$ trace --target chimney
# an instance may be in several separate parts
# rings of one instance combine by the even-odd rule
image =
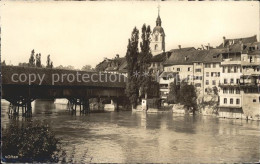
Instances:
[[[204,46],[202,45],[201,44],[202,50],[204,50]]]
[[[108,59],[107,57],[106,57],[104,57],[104,61],[106,61],[107,63]]]
[[[208,45],[207,49],[210,50],[210,43],[208,43]]]
[[[119,54],[116,54],[116,58],[119,58]]]
[[[181,45],[178,45],[179,49],[181,49]]]
[[[227,37],[223,36],[223,47],[225,47],[225,44],[226,38]]]
[[[240,38],[239,43],[240,44],[242,44],[242,38]]]

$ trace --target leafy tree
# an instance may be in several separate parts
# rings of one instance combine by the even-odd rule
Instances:
[[[61,150],[59,141],[46,125],[40,122],[29,122],[21,126],[17,123],[11,124],[6,129],[2,129],[2,153],[3,157],[2,160],[8,163],[11,162],[17,162],[21,163],[28,162],[30,163],[35,162],[57,162],[59,156],[58,154]],[[15,156],[19,157],[13,161],[11,161],[15,159],[11,159],[5,158],[9,155]]]
[[[18,66],[24,67],[28,67],[29,65],[29,64],[25,62],[23,63],[19,63]]]
[[[6,66],[6,63],[4,59],[1,64],[2,66]]]
[[[133,107],[136,108],[137,104],[138,96],[138,75],[139,75],[137,62],[138,60],[138,53],[139,55],[138,48],[139,34],[139,30],[135,27],[132,32],[131,37],[132,38],[128,40],[128,43],[126,55],[127,67],[128,76],[128,80],[126,88],[126,93]]]
[[[34,50],[34,48],[31,52],[31,55],[29,59],[29,66],[34,67],[35,67],[35,63],[34,52],[35,54]]]
[[[81,70],[84,71],[92,71],[92,69],[91,65],[86,65],[84,66],[83,66]]]
[[[140,44],[141,51],[138,57],[138,68],[141,75],[139,76],[138,77],[138,83],[141,94],[142,95],[138,95],[141,96],[144,94],[147,99],[147,92],[148,90],[151,86],[151,78],[149,75],[148,69],[150,64],[150,59],[151,61],[152,56],[150,48],[150,43],[151,37],[150,39],[151,31],[150,26],[146,26],[145,23],[142,28],[142,33],[141,37],[142,41]]]
[[[188,83],[183,80],[181,83],[180,90],[180,103],[185,106],[188,110],[192,110],[195,115],[195,111],[197,108],[197,101],[196,103],[197,97],[196,90],[194,86],[195,85],[188,85]]]
[[[50,58],[50,54],[49,56],[48,54],[46,64],[46,68],[53,68],[53,63]]]
[[[42,67],[41,62],[41,53],[37,54],[36,55],[36,67]]]
[[[168,97],[168,102],[171,103],[176,103],[174,104],[180,103],[180,85],[177,85],[177,83],[175,79],[174,82],[170,83],[170,89]]]

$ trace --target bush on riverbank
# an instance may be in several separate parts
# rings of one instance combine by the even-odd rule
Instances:
[[[5,129],[2,129],[2,160],[5,162],[57,162],[59,158],[57,153],[61,152],[59,140],[55,136],[50,130],[47,126],[39,122],[35,123],[30,122],[26,122],[25,124],[20,125],[16,123],[9,125],[9,127]]]

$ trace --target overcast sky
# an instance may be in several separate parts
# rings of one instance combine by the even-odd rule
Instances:
[[[158,2],[73,2],[75,1],[61,2],[8,2],[1,2],[2,48],[1,58],[8,64],[10,63],[16,65],[20,62],[28,62],[29,57],[32,49],[42,54],[42,63],[46,66],[46,58],[49,53],[55,66],[64,65],[72,65],[76,68],[82,68],[83,65],[89,64],[93,66],[102,61],[104,57],[113,58],[117,53],[121,56],[125,56],[128,39],[134,26],[140,29],[143,24],[145,23],[153,28],[158,14],[157,11]],[[259,2],[160,2],[162,25],[166,34],[166,50],[177,48],[179,44],[183,47],[190,46],[198,47],[209,43],[215,47],[221,43],[224,35],[227,38],[238,38],[256,35],[259,41]]]

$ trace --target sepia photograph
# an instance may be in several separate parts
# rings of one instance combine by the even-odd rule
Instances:
[[[181,163],[260,163],[260,3],[256,1],[160,1],[111,1],[35,0],[2,0],[0,4],[0,31],[1,133],[1,163]]]

